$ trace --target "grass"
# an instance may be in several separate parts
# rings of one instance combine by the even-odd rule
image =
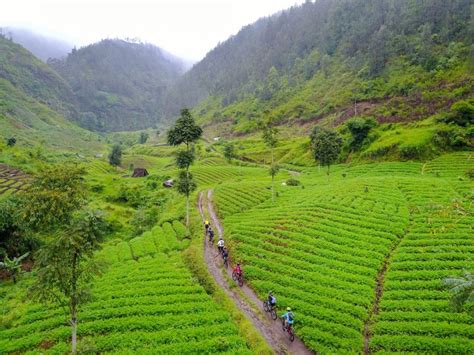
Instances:
[[[325,169],[308,165],[299,167],[301,186],[282,186],[291,175],[283,169],[276,177],[276,201],[272,203],[268,169],[256,163],[267,158],[261,142],[256,139],[241,142],[246,155],[255,157],[254,163],[236,161],[229,165],[217,152],[203,153],[191,169],[201,189],[214,188],[214,203],[225,229],[225,238],[233,257],[241,260],[249,284],[263,300],[270,289],[277,295],[279,309],[290,305],[296,313],[295,330],[308,347],[322,353],[357,353],[364,350],[363,330],[373,305],[376,277],[390,254],[379,311],[370,322],[370,349],[374,352],[462,352],[472,346],[472,316],[466,312],[456,313],[450,307],[448,291],[440,286],[444,277],[458,275],[462,269],[474,270],[472,259],[472,207],[469,203],[474,185],[466,173],[472,167],[472,152],[457,152],[424,162],[381,162],[340,164],[333,166],[328,180]],[[25,147],[4,148],[1,158],[33,175],[44,162],[77,161],[87,167],[86,183],[90,191],[90,206],[104,210],[113,228],[97,257],[109,261],[107,272],[95,281],[92,302],[84,306],[79,319],[80,346],[91,346],[101,352],[121,352],[188,353],[195,352],[268,353],[269,349],[260,335],[217,285],[208,272],[203,259],[201,225],[197,211],[192,210],[192,230],[188,234],[183,226],[184,199],[173,190],[162,188],[161,183],[165,177],[177,177],[173,165],[173,150],[150,143],[125,149],[123,168],[110,168],[105,158],[48,151],[41,156],[31,155]],[[31,273],[23,276],[17,286],[3,281],[0,287],[0,352],[68,352],[69,328],[60,309],[30,303],[26,291],[35,276]],[[292,169],[297,154],[291,155],[303,146],[304,139],[281,145],[277,155],[280,162]],[[149,169],[150,177],[136,179],[127,178],[129,164]],[[152,212],[152,220],[135,225],[140,212]]]

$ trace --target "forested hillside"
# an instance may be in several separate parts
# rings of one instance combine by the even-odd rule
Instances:
[[[163,99],[167,88],[183,73],[183,64],[157,47],[150,44],[134,43],[122,40],[112,40],[108,39],[73,51],[64,60],[51,60],[47,62],[69,82],[78,100],[80,113],[78,121],[83,127],[93,130],[104,131],[130,130],[146,128],[153,126],[162,118]]]
[[[257,121],[267,109],[280,122],[291,120],[301,123],[327,118],[330,123],[337,124],[354,115],[368,115],[376,117],[381,122],[394,122],[419,120],[448,109],[455,101],[472,96],[472,75],[467,66],[473,38],[472,0],[443,1],[393,0],[319,0],[294,7],[245,27],[237,34],[215,48],[200,62],[184,75],[169,95],[167,102],[167,115],[172,116],[183,106],[197,107],[195,111],[203,122],[225,122],[218,128],[237,133],[247,133],[255,130]]]

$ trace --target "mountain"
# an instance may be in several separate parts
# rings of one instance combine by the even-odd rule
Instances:
[[[72,50],[73,46],[67,42],[54,38],[42,35],[23,28],[7,27],[2,30],[4,34],[12,38],[13,41],[21,45],[27,49],[40,59],[45,62],[50,58],[60,58],[65,56]]]
[[[134,130],[155,126],[162,118],[163,100],[168,87],[174,83],[184,71],[183,63],[154,45],[138,43],[115,39],[108,39],[71,52],[66,58],[59,60],[53,60],[47,61],[71,86],[77,99],[80,112],[79,122],[82,126],[92,130],[107,131]]]
[[[77,126],[69,120],[77,116],[74,95],[68,84],[52,69],[21,46],[0,35],[0,138],[3,140],[10,137],[15,137],[18,145],[27,146],[45,146],[56,149],[78,150],[101,149],[96,135]]]
[[[302,125],[309,122],[323,122],[336,125],[355,115],[373,115],[381,122],[405,122],[422,119],[449,108],[455,101],[472,96],[473,73],[468,70],[474,35],[472,0],[443,1],[389,0],[319,0],[294,7],[246,26],[237,34],[210,51],[203,60],[193,66],[169,92],[166,104],[167,117],[176,116],[182,106],[191,107],[202,122],[230,134],[250,133],[256,129],[258,120],[265,112],[281,123],[292,122]]]

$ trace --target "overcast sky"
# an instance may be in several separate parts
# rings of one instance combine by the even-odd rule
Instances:
[[[195,61],[203,58],[207,52],[231,35],[236,34],[241,27],[251,23],[262,17],[304,2],[304,0],[161,0],[125,0],[119,1],[101,0],[2,0],[0,15],[0,27],[12,26],[23,27],[67,41],[79,47],[106,38],[138,38],[156,45],[182,58]]]

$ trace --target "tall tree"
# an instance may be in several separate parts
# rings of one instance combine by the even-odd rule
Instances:
[[[119,144],[115,144],[112,149],[111,153],[109,155],[109,164],[116,167],[117,166],[118,166],[121,164],[122,152],[121,146]]]
[[[235,147],[233,143],[229,142],[227,142],[224,146],[223,152],[224,156],[229,163],[233,162],[232,161],[232,159],[234,159],[236,155],[235,152]]]
[[[314,158],[319,161],[322,166],[327,166],[327,174],[329,178],[329,173],[330,165],[334,163],[337,159],[341,151],[343,141],[339,134],[333,130],[321,127],[316,126],[313,131],[310,137],[311,139],[311,145],[313,153]]]
[[[39,230],[43,231],[53,229],[59,225],[68,224],[71,219],[74,212],[82,207],[86,201],[84,177],[85,173],[84,168],[70,164],[62,164],[48,167],[40,171],[35,178],[31,186],[22,197],[22,209],[20,217],[26,222],[32,230]]]
[[[75,216],[68,229],[58,231],[51,242],[41,249],[37,257],[37,280],[30,290],[33,297],[41,302],[59,304],[69,316],[71,328],[71,345],[72,353],[76,354],[77,342],[78,313],[81,305],[88,301],[91,295],[91,284],[93,277],[100,273],[101,267],[93,258],[93,253],[97,249],[105,231],[105,223],[101,216],[94,212],[83,212]]]
[[[168,144],[174,146],[185,144],[186,150],[178,152],[176,160],[176,163],[179,169],[183,170],[185,174],[179,174],[178,183],[178,191],[186,196],[186,225],[189,229],[189,197],[191,192],[195,190],[197,186],[192,179],[192,176],[189,171],[190,166],[193,162],[195,157],[192,145],[202,136],[202,128],[197,125],[196,124],[188,108],[181,109],[181,114],[173,127],[169,130],[167,138]]]
[[[149,134],[146,132],[141,132],[139,138],[139,144],[145,144],[149,137]]]
[[[266,116],[265,119],[261,122],[262,132],[262,137],[265,144],[270,149],[271,153],[271,164],[269,172],[271,176],[272,180],[272,201],[273,203],[275,198],[274,183],[274,179],[279,170],[279,166],[275,164],[274,157],[274,150],[278,143],[278,130],[276,126],[275,127],[274,117],[265,112]]]

